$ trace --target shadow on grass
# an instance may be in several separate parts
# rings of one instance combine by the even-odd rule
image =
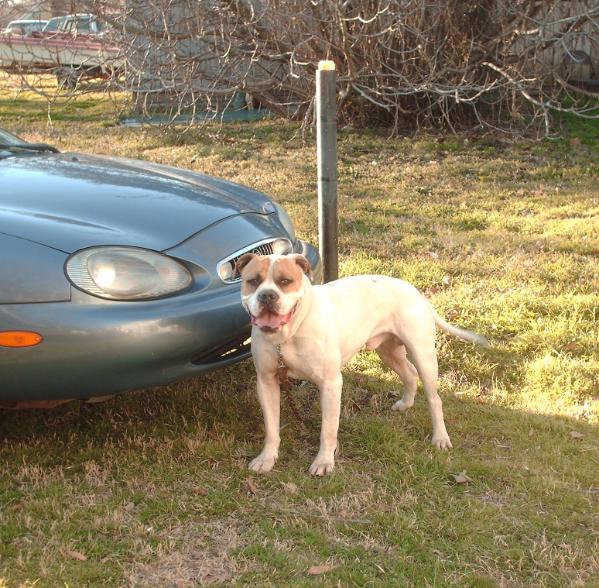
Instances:
[[[561,416],[532,414],[495,405],[483,397],[445,395],[445,417],[455,450],[441,453],[430,446],[431,423],[422,392],[407,415],[391,412],[397,381],[353,367],[346,371],[337,468],[323,480],[308,477],[306,470],[317,450],[320,421],[318,402],[310,403],[314,388],[297,385],[293,391],[301,421],[283,398],[281,458],[271,474],[260,478],[245,468],[262,444],[262,418],[254,392],[255,378],[250,361],[173,386],[120,395],[102,404],[71,403],[51,411],[0,412],[1,463],[0,501],[4,506],[2,564],[13,570],[6,578],[22,581],[39,577],[43,553],[32,550],[16,565],[19,548],[32,532],[38,542],[56,546],[42,576],[50,583],[65,577],[92,585],[120,575],[148,561],[161,563],[153,550],[136,555],[148,529],[152,529],[152,543],[160,553],[191,557],[172,535],[188,538],[210,522],[243,521],[244,533],[224,560],[236,562],[237,580],[254,585],[306,585],[305,570],[316,563],[332,562],[339,567],[326,574],[330,584],[359,585],[376,580],[386,585],[436,585],[491,586],[586,580],[598,571],[593,534],[596,524],[598,428]],[[83,564],[68,553],[87,553],[91,561]],[[100,528],[99,534],[80,532],[88,526]]]
[[[53,455],[59,461],[67,448],[75,458],[77,451],[119,443],[121,448],[138,435],[172,439],[178,435],[192,435],[200,429],[215,437],[224,434],[239,443],[255,442],[258,450],[262,432],[262,415],[254,394],[255,378],[251,362],[247,361],[227,369],[173,385],[117,395],[101,403],[90,404],[77,400],[52,410],[0,410],[0,438],[7,463],[11,462],[10,451],[12,445],[21,452],[31,450],[29,458],[44,463]],[[458,394],[442,394],[449,431],[456,448],[476,446],[476,451],[483,451],[484,440],[510,439],[527,451],[538,435],[546,436],[552,451],[557,447],[576,452],[582,444],[599,441],[599,428],[581,420],[548,414],[537,414],[494,404],[485,390],[477,397],[470,394],[463,396]],[[405,414],[395,413],[388,409],[398,397],[401,384],[393,374],[390,379],[362,373],[351,367],[345,374],[343,414],[339,433],[346,447],[361,448],[368,440],[360,429],[362,420],[375,423],[378,418],[385,427],[397,427],[397,435],[411,437],[410,443],[424,443],[430,436],[431,426],[424,395],[420,386],[415,408]],[[310,437],[315,451],[320,427],[320,414],[316,388],[310,384],[298,382],[292,392],[296,406],[305,417],[305,423],[299,422],[286,396],[282,393],[282,427],[306,440]],[[519,370],[518,354],[505,350],[495,350],[489,356],[490,360],[500,361],[507,369],[511,363],[514,372]],[[509,404],[509,391],[505,393],[499,404]],[[445,364],[445,372],[458,360],[454,358]],[[582,437],[570,435],[575,429]],[[36,450],[45,445],[43,453]],[[377,460],[383,456],[377,451]]]

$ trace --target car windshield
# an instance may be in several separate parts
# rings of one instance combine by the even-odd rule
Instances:
[[[0,147],[10,147],[14,146],[25,147],[27,146],[27,142],[26,142],[14,135],[4,130],[0,129]]]
[[[44,143],[29,143],[6,131],[0,129],[0,159],[3,159],[14,156],[20,153],[37,153],[46,152],[59,153],[59,150],[52,146]]]
[[[45,32],[56,32],[64,21],[64,17],[55,17],[57,18],[52,18],[46,25],[43,30]]]

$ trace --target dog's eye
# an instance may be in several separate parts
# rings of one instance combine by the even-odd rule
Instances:
[[[278,281],[279,286],[281,286],[283,287],[288,285],[292,283],[293,280],[287,278],[283,278]]]
[[[260,283],[260,282],[259,278],[252,278],[247,280],[247,283],[252,286],[257,287]]]

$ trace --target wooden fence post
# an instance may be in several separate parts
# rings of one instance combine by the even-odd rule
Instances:
[[[337,137],[336,118],[336,74],[334,61],[320,61],[316,77],[317,156],[318,182],[318,204],[319,248],[323,266],[323,279],[324,283],[338,279],[338,217],[337,186],[337,148],[336,141]]]

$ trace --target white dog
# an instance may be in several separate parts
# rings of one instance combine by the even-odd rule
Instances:
[[[375,349],[384,362],[399,375],[405,386],[403,397],[392,406],[394,410],[404,411],[413,406],[419,374],[428,401],[433,427],[432,444],[441,450],[452,447],[444,422],[441,400],[437,392],[438,367],[435,346],[435,325],[459,338],[485,346],[489,345],[484,337],[449,324],[437,315],[426,298],[411,285],[401,280],[383,276],[364,275],[345,278],[323,285],[313,286],[309,278],[311,264],[301,255],[276,256],[261,256],[249,253],[238,259],[237,268],[242,278],[242,302],[250,315],[253,326],[251,347],[257,374],[257,390],[264,417],[266,436],[263,450],[248,466],[256,472],[269,472],[278,458],[280,401],[279,367],[286,366],[290,377],[312,381],[320,389],[322,424],[319,451],[309,470],[312,475],[322,476],[333,470],[339,422],[343,367],[361,348]]]

